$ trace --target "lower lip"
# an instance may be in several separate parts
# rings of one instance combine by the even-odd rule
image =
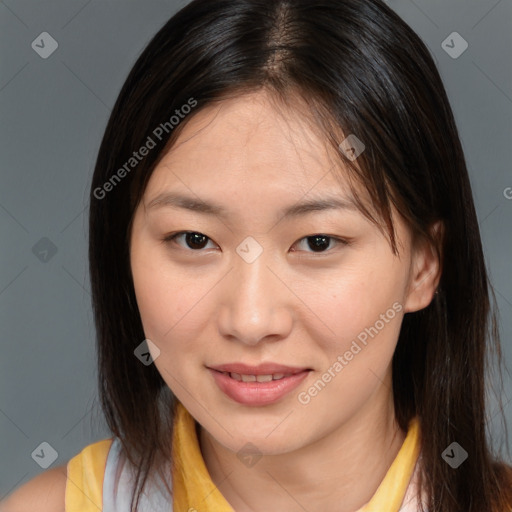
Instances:
[[[248,382],[238,381],[227,375],[213,369],[209,369],[212,374],[215,381],[221,390],[232,399],[241,404],[253,406],[259,406],[271,404],[278,401],[298,386],[309,374],[309,369],[285,378],[274,380],[267,382]]]

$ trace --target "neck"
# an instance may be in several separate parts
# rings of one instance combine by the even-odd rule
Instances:
[[[388,382],[383,384],[368,402],[355,415],[324,437],[297,450],[277,455],[265,455],[252,467],[244,466],[233,452],[219,443],[204,429],[200,429],[199,443],[206,466],[213,482],[236,512],[262,512],[275,509],[288,512],[303,512],[307,510],[322,510],[326,512],[355,512],[366,504],[374,494],[401,447],[406,435],[396,423],[392,396]]]

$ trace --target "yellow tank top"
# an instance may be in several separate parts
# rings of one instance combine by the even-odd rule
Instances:
[[[182,404],[178,402],[173,439],[173,449],[177,470],[172,475],[173,498],[165,501],[165,511],[186,512],[196,505],[197,510],[201,512],[234,512],[228,503],[212,482],[201,454],[199,443],[196,433],[194,419]],[[107,459],[112,458],[114,437],[90,444],[68,462],[67,469],[68,476],[65,495],[65,512],[102,512],[104,505],[104,481],[107,482],[109,496],[116,493],[112,492],[111,478],[105,478]],[[406,438],[396,457],[371,500],[357,512],[416,512],[414,489],[409,485],[419,456],[420,448],[420,435],[418,422],[416,418],[410,423]],[[127,496],[122,496],[123,506],[112,506],[110,502],[104,512],[129,512],[126,503]],[[123,493],[130,494],[131,489],[125,487]],[[204,496],[209,496],[207,501],[203,501]]]

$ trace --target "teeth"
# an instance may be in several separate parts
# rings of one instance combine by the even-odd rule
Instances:
[[[230,373],[226,372],[222,372],[223,374],[228,375],[235,380],[239,381],[248,382],[269,382],[273,380],[279,380],[285,377],[285,373],[280,373],[265,375],[244,375],[232,372]]]
[[[274,374],[262,375],[246,375],[240,374],[233,372],[228,372],[222,371],[221,373],[234,379],[234,380],[246,382],[269,382],[273,380],[279,380],[285,377],[291,376],[291,374],[278,373]]]
[[[269,382],[273,380],[273,379],[272,375],[259,375],[255,377],[258,382]]]

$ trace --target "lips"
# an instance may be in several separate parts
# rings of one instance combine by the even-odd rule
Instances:
[[[239,403],[250,406],[258,406],[267,405],[278,401],[299,385],[308,375],[311,369],[304,367],[294,367],[270,363],[266,363],[255,366],[239,363],[213,366],[208,368],[221,391],[229,397]]]

